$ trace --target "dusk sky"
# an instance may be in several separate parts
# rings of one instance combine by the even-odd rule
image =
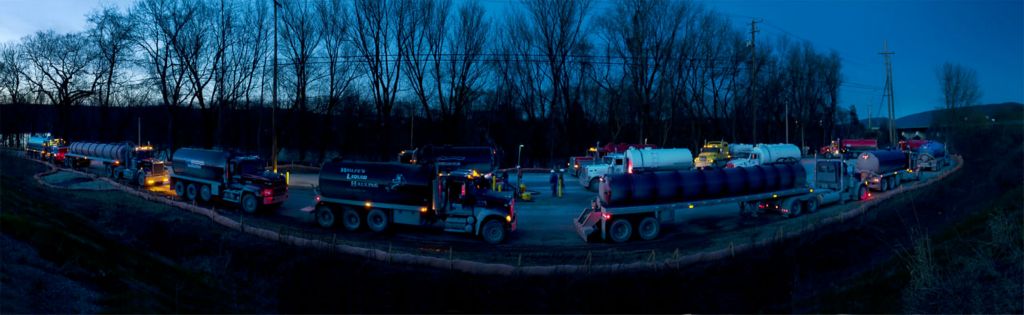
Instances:
[[[862,118],[867,117],[869,107],[875,117],[880,109],[884,76],[883,58],[878,54],[885,40],[896,54],[893,59],[893,71],[897,117],[936,108],[942,103],[935,70],[946,61],[959,63],[977,70],[982,92],[981,103],[1024,102],[1024,1],[963,0],[959,1],[699,1],[707,6],[730,17],[737,26],[746,28],[751,18],[760,18],[758,42],[773,41],[786,34],[796,41],[807,40],[820,50],[834,49],[842,56],[844,79],[850,84],[841,88],[841,105],[856,104]],[[126,6],[135,1],[115,0],[90,0],[68,1],[44,0],[0,0],[0,42],[15,41],[38,30],[53,29],[59,32],[81,31],[86,27],[85,14],[104,5]],[[485,0],[490,16],[495,18],[516,0]],[[596,9],[600,11],[616,0],[597,0]],[[877,90],[865,88],[873,85]]]

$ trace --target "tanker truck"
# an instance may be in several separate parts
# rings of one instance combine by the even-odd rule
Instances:
[[[515,230],[517,220],[514,210],[515,201],[511,194],[498,194],[488,190],[489,182],[475,170],[461,169],[452,170],[451,164],[420,165],[413,164],[348,161],[330,161],[322,166],[316,191],[315,215],[317,224],[325,228],[333,227],[339,217],[343,229],[353,231],[365,227],[374,232],[384,232],[391,224],[429,226],[440,224],[445,231],[475,235],[492,244],[502,243],[509,233]],[[452,164],[458,161],[444,161]]]
[[[693,166],[698,169],[719,167],[724,166],[731,157],[730,153],[731,153],[730,145],[724,141],[711,141],[705,143],[697,157],[694,159]]]
[[[609,155],[605,157],[603,164],[592,165],[587,167],[585,171],[579,178],[579,182],[587,189],[597,189],[600,178],[609,174],[634,173],[667,170],[688,170],[693,168],[693,156],[689,149],[681,148],[669,148],[661,149],[647,148],[641,149],[631,148],[621,155]]]
[[[172,155],[172,171],[170,177],[170,183],[178,196],[188,200],[195,200],[203,202],[210,202],[216,198],[230,203],[239,204],[246,213],[254,213],[261,209],[279,207],[288,197],[288,190],[284,177],[265,169],[265,161],[256,156],[247,156],[221,150],[210,150],[194,148],[180,148]]]
[[[683,216],[681,212],[703,207],[734,203],[739,205],[741,217],[754,216],[764,212],[777,212],[786,217],[795,217],[805,212],[814,212],[821,206],[833,203],[867,199],[871,196],[866,187],[852,176],[852,166],[841,160],[819,160],[815,166],[815,183],[809,186],[806,179],[807,171],[798,163],[784,163],[738,168],[657,172],[638,174],[619,174],[610,176],[602,182],[598,195],[573,222],[578,234],[584,241],[599,240],[611,240],[615,242],[625,242],[631,239],[634,233],[642,240],[652,240],[659,236],[662,223],[674,223]]]
[[[861,153],[856,160],[855,167],[860,180],[872,190],[881,191],[886,191],[897,188],[902,181],[918,179],[919,173],[916,173],[911,167],[911,159],[906,153],[896,150],[875,150]]]
[[[945,146],[941,143],[933,141],[929,141],[917,147],[916,154],[916,158],[917,168],[923,170],[935,171],[948,165],[949,161],[946,156]]]
[[[86,142],[74,142],[69,146],[64,163],[66,167],[76,168],[89,166],[92,160],[101,162],[104,166],[106,174],[114,179],[125,179],[140,186],[162,185],[168,183],[168,172],[165,166],[165,161],[155,158],[152,146],[139,146],[129,142],[107,144]]]
[[[63,163],[64,157],[67,151],[67,143],[62,139],[53,137],[49,135],[42,136],[30,136],[26,144],[25,150],[28,157],[49,161],[60,164]]]
[[[726,168],[741,167],[747,167],[772,163],[786,163],[800,161],[800,151],[798,147],[792,144],[759,144],[749,151],[751,152],[744,158],[737,158],[730,161],[726,164]]]

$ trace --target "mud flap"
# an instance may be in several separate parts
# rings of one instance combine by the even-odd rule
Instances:
[[[600,221],[601,215],[600,213],[591,208],[585,208],[581,214],[573,223],[579,236],[586,242],[589,240],[589,236],[597,229],[596,226]]]

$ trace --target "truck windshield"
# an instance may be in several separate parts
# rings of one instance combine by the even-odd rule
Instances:
[[[135,154],[138,159],[148,159],[153,157],[153,151],[149,150],[140,150],[135,152]]]
[[[720,153],[720,148],[702,148],[701,151],[701,153]]]
[[[750,158],[751,154],[748,152],[739,152],[741,153],[737,153],[732,156],[735,159],[743,159]]]

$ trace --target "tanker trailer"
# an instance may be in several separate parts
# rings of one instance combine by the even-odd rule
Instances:
[[[474,170],[443,171],[439,165],[426,165],[348,161],[332,161],[324,164],[321,168],[317,190],[315,214],[317,223],[326,228],[334,226],[338,217],[344,229],[351,231],[358,230],[364,225],[373,232],[384,232],[391,224],[428,226],[440,224],[448,232],[464,233],[480,236],[484,241],[494,244],[503,242],[508,233],[515,230],[517,220],[514,211],[514,200],[510,194],[498,194],[488,190],[489,182]]]
[[[929,141],[917,147],[917,169],[926,169],[931,171],[935,171],[949,164],[949,160],[947,159],[945,147],[942,143],[934,141]]]
[[[912,178],[912,171],[909,167],[909,157],[903,152],[896,150],[875,150],[861,153],[856,160],[855,165],[855,171],[861,181],[871,189],[878,191],[886,191],[898,187],[902,180]]]
[[[430,166],[437,165],[442,170],[449,171],[459,169],[472,169],[482,173],[489,173],[494,171],[498,165],[497,153],[494,148],[483,146],[452,146],[448,145],[440,146],[434,146],[428,145],[413,151],[410,160],[411,163]]]
[[[750,151],[749,157],[739,159],[735,159],[729,162],[726,166],[727,168],[738,167],[746,167],[774,163],[788,163],[800,161],[800,151],[798,147],[792,144],[759,144]]]
[[[625,242],[631,238],[635,225],[639,238],[646,240],[657,238],[662,223],[672,223],[683,216],[677,212],[696,208],[732,203],[740,205],[741,215],[755,215],[763,211],[775,211],[789,217],[801,214],[805,208],[812,211],[817,209],[817,196],[807,182],[807,172],[800,163],[781,163],[743,168],[651,172],[647,173],[608,175],[600,185],[599,194],[574,222],[578,234],[587,242],[594,236],[602,240],[610,239],[616,242]]]
[[[113,179],[124,179],[140,186],[155,185],[162,185],[168,183],[168,172],[164,161],[154,157],[154,151],[152,146],[139,146],[129,142],[111,143],[74,142],[69,146],[64,165],[73,168],[88,167],[92,161],[100,161],[105,169],[105,173]]]
[[[613,165],[609,172],[613,174],[671,170],[689,170],[693,168],[693,155],[689,149],[681,148],[669,148],[661,149],[649,148],[641,149],[629,148],[624,155],[624,165]]]
[[[25,150],[28,157],[49,161],[56,163],[62,163],[67,150],[66,143],[63,139],[57,138],[47,135],[43,136],[30,136],[26,144]]]
[[[274,208],[280,206],[288,197],[288,189],[283,176],[266,170],[265,161],[256,156],[247,156],[220,150],[211,150],[192,148],[183,148],[175,151],[172,157],[172,171],[170,177],[170,183],[178,196],[188,200],[195,200],[203,202],[210,202],[217,198],[229,203],[239,204],[242,210],[248,213],[253,213],[262,208]]]

